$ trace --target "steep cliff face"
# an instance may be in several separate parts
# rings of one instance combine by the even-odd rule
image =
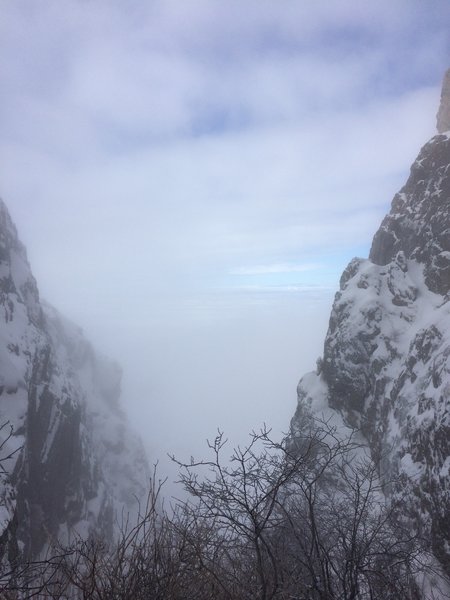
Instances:
[[[450,131],[436,136],[425,145],[413,165],[407,183],[393,200],[391,209],[374,238],[369,259],[353,259],[341,276],[340,291],[336,294],[324,347],[323,359],[319,359],[317,372],[303,377],[298,386],[299,405],[292,421],[293,436],[306,411],[336,413],[347,425],[361,430],[380,468],[380,473],[398,481],[391,493],[404,497],[405,509],[415,527],[430,540],[434,552],[446,571],[450,575],[450,168]],[[446,124],[450,130],[450,120]]]
[[[0,431],[2,446],[0,458],[3,469],[0,502],[0,554],[13,560],[18,556],[34,557],[52,540],[68,541],[74,532],[83,536],[94,534],[111,539],[115,518],[135,510],[136,499],[144,496],[148,471],[146,459],[139,440],[131,433],[119,403],[121,373],[117,365],[98,355],[77,327],[60,316],[55,309],[40,301],[37,286],[27,261],[26,252],[18,237],[5,205],[0,200],[0,425],[8,423]]]

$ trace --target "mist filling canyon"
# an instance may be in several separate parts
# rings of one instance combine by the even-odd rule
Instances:
[[[220,6],[206,0],[183,6],[177,2],[121,3],[44,2],[38,7],[23,0],[3,7],[0,62],[7,92],[2,97],[0,236],[0,586],[2,598],[191,599],[430,600],[450,597],[450,418],[450,179],[450,87],[448,18],[445,3],[363,6],[349,0],[308,8],[290,2],[282,7],[250,1],[245,12],[235,1]]]

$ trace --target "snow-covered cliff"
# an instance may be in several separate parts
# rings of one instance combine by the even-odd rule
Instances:
[[[0,413],[1,439],[0,464],[2,468],[0,492],[0,557],[7,557],[11,561],[20,556],[27,558],[37,556],[48,543],[57,539],[67,542],[75,532],[83,537],[93,533],[108,539],[112,537],[115,520],[136,509],[136,499],[144,496],[148,473],[146,458],[139,439],[131,432],[119,404],[121,372],[117,365],[96,353],[79,328],[65,319],[53,308],[40,300],[37,286],[28,263],[25,249],[19,240],[5,204],[0,199]]]
[[[374,238],[369,259],[353,259],[343,273],[332,310],[322,358],[318,362],[317,372],[302,377],[298,387],[298,407],[291,424],[293,437],[306,411],[336,413],[349,425],[362,431],[375,459],[380,466],[380,473],[396,480],[391,493],[403,495],[405,510],[416,529],[429,539],[433,550],[446,572],[450,575],[450,130],[450,119],[441,104],[439,126],[441,133],[432,138],[422,149],[413,165],[406,186],[393,198],[392,207]],[[445,91],[450,75],[449,71],[444,82],[443,103],[449,100]]]

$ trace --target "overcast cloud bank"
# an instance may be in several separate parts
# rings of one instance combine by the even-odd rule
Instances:
[[[304,370],[312,368],[320,351],[332,297],[341,271],[353,254],[367,255],[371,239],[395,191],[401,186],[419,147],[434,133],[442,72],[448,67],[450,18],[446,0],[423,4],[417,0],[372,3],[340,0],[315,3],[257,1],[216,3],[211,0],[135,2],[19,1],[2,4],[0,26],[0,68],[2,75],[0,165],[0,191],[17,223],[43,295],[82,326],[101,348],[124,364],[124,388],[134,420],[146,437],[154,457],[178,442],[179,450],[193,453],[215,426],[232,429],[239,438],[246,425],[268,420],[278,429],[286,428],[295,403],[295,383]]]

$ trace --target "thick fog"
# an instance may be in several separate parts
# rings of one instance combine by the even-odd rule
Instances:
[[[184,458],[204,453],[205,440],[221,427],[234,443],[244,443],[247,432],[266,422],[278,437],[287,430],[296,405],[296,385],[303,372],[313,369],[321,352],[332,301],[343,268],[354,255],[367,256],[371,240],[395,192],[401,187],[419,147],[433,134],[441,80],[448,63],[450,15],[446,1],[362,2],[339,0],[320,3],[216,2],[212,0],[135,2],[18,1],[1,4],[0,37],[1,96],[0,191],[18,227],[42,296],[82,327],[97,349],[118,361],[124,370],[122,402],[146,445],[151,461],[160,460],[164,472],[167,451]]]

